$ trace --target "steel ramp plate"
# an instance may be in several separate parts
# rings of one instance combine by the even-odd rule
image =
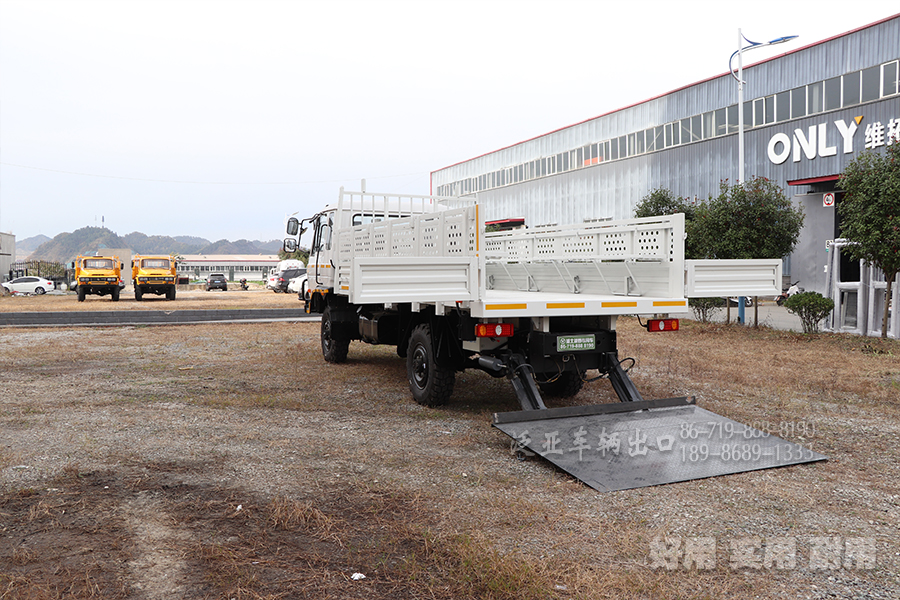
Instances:
[[[598,491],[616,491],[824,460],[826,456],[698,407],[684,398],[663,400],[494,414],[494,425],[513,439],[513,448],[526,454],[541,456]]]

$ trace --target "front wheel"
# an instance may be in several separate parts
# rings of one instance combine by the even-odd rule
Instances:
[[[86,297],[86,291],[84,287],[78,285],[77,290],[77,298],[79,302],[84,302]]]
[[[119,301],[120,295],[120,288],[116,287],[111,291],[111,297],[112,301]]]
[[[137,301],[141,301],[142,299],[143,293],[142,289],[139,286],[135,286],[134,289],[135,300]]]
[[[328,362],[335,363],[342,363],[346,361],[349,349],[350,339],[336,334],[332,314],[332,307],[327,305],[323,312],[321,323],[321,344],[324,359]]]
[[[167,290],[166,295],[166,299],[169,300],[175,300],[176,296],[176,288],[173,286]]]
[[[410,388],[416,402],[422,405],[432,407],[445,405],[452,394],[455,381],[455,370],[439,364],[436,360],[434,344],[430,324],[424,323],[414,328],[410,337],[407,354],[407,371]]]

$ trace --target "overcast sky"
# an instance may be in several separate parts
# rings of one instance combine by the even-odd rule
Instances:
[[[737,29],[756,42],[796,34],[800,40],[746,54],[747,64],[839,34],[898,13],[897,0],[600,1],[560,0],[398,1],[208,0],[0,0],[0,230],[24,238],[103,224],[119,234],[197,235],[211,239],[280,239],[286,214],[309,216],[336,198],[339,185],[355,190],[366,177],[368,190],[428,194],[430,171],[569,125],[727,71],[728,58],[737,48]]]

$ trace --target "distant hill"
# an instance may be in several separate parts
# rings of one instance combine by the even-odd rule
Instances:
[[[103,248],[123,248],[129,246],[124,240],[112,231],[101,227],[85,227],[70,233],[62,233],[37,247],[29,258],[35,260],[45,260],[59,262],[65,262],[80,254],[92,254]]]
[[[42,235],[34,236],[20,240],[16,240],[16,249],[17,253],[22,253],[27,254],[33,251],[44,243],[51,240],[50,236]]]
[[[203,238],[187,236],[180,236],[176,238],[165,236],[148,236],[139,232],[133,232],[123,237],[127,247],[139,254],[196,254],[202,248],[210,244],[209,240]]]
[[[254,244],[245,239],[238,240],[233,242],[223,239],[210,244],[202,248],[197,254],[258,254],[263,253],[267,254],[270,252],[263,252]]]
[[[149,236],[140,232],[133,232],[121,237],[108,229],[100,227],[85,227],[70,233],[62,233],[51,239],[44,236],[45,241],[37,245],[29,258],[36,260],[45,260],[59,262],[66,262],[79,255],[92,254],[103,248],[131,248],[135,254],[275,254],[281,247],[281,242],[277,240],[262,242],[243,239],[232,242],[224,239],[213,243],[203,238],[191,236]]]

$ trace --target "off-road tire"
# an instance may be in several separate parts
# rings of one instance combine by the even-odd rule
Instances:
[[[120,288],[116,287],[115,288],[111,290],[111,295],[112,301],[116,301],[115,302],[119,301],[120,297]]]
[[[84,302],[86,297],[86,293],[84,288],[83,287],[79,285],[76,290],[77,292],[77,298],[79,302]]]
[[[455,381],[455,370],[439,364],[436,360],[434,342],[429,324],[423,323],[415,327],[410,336],[407,354],[407,372],[411,392],[416,402],[422,405],[430,407],[442,406],[446,404],[452,394]]]
[[[175,300],[176,296],[176,288],[173,286],[169,288],[168,289],[166,293],[166,299],[169,300]]]
[[[139,286],[135,286],[134,289],[135,300],[137,301],[141,301],[142,300],[143,292],[140,288]]]
[[[580,373],[569,371],[563,371],[555,380],[542,383],[538,383],[540,389],[542,393],[548,396],[562,398],[566,398],[574,396],[582,389],[584,382]],[[536,379],[550,379],[555,375],[545,374]]]
[[[336,336],[334,332],[334,322],[332,316],[331,306],[326,306],[322,314],[321,325],[321,345],[324,359],[328,362],[335,363],[342,363],[346,361],[348,355],[350,340],[341,336]]]

